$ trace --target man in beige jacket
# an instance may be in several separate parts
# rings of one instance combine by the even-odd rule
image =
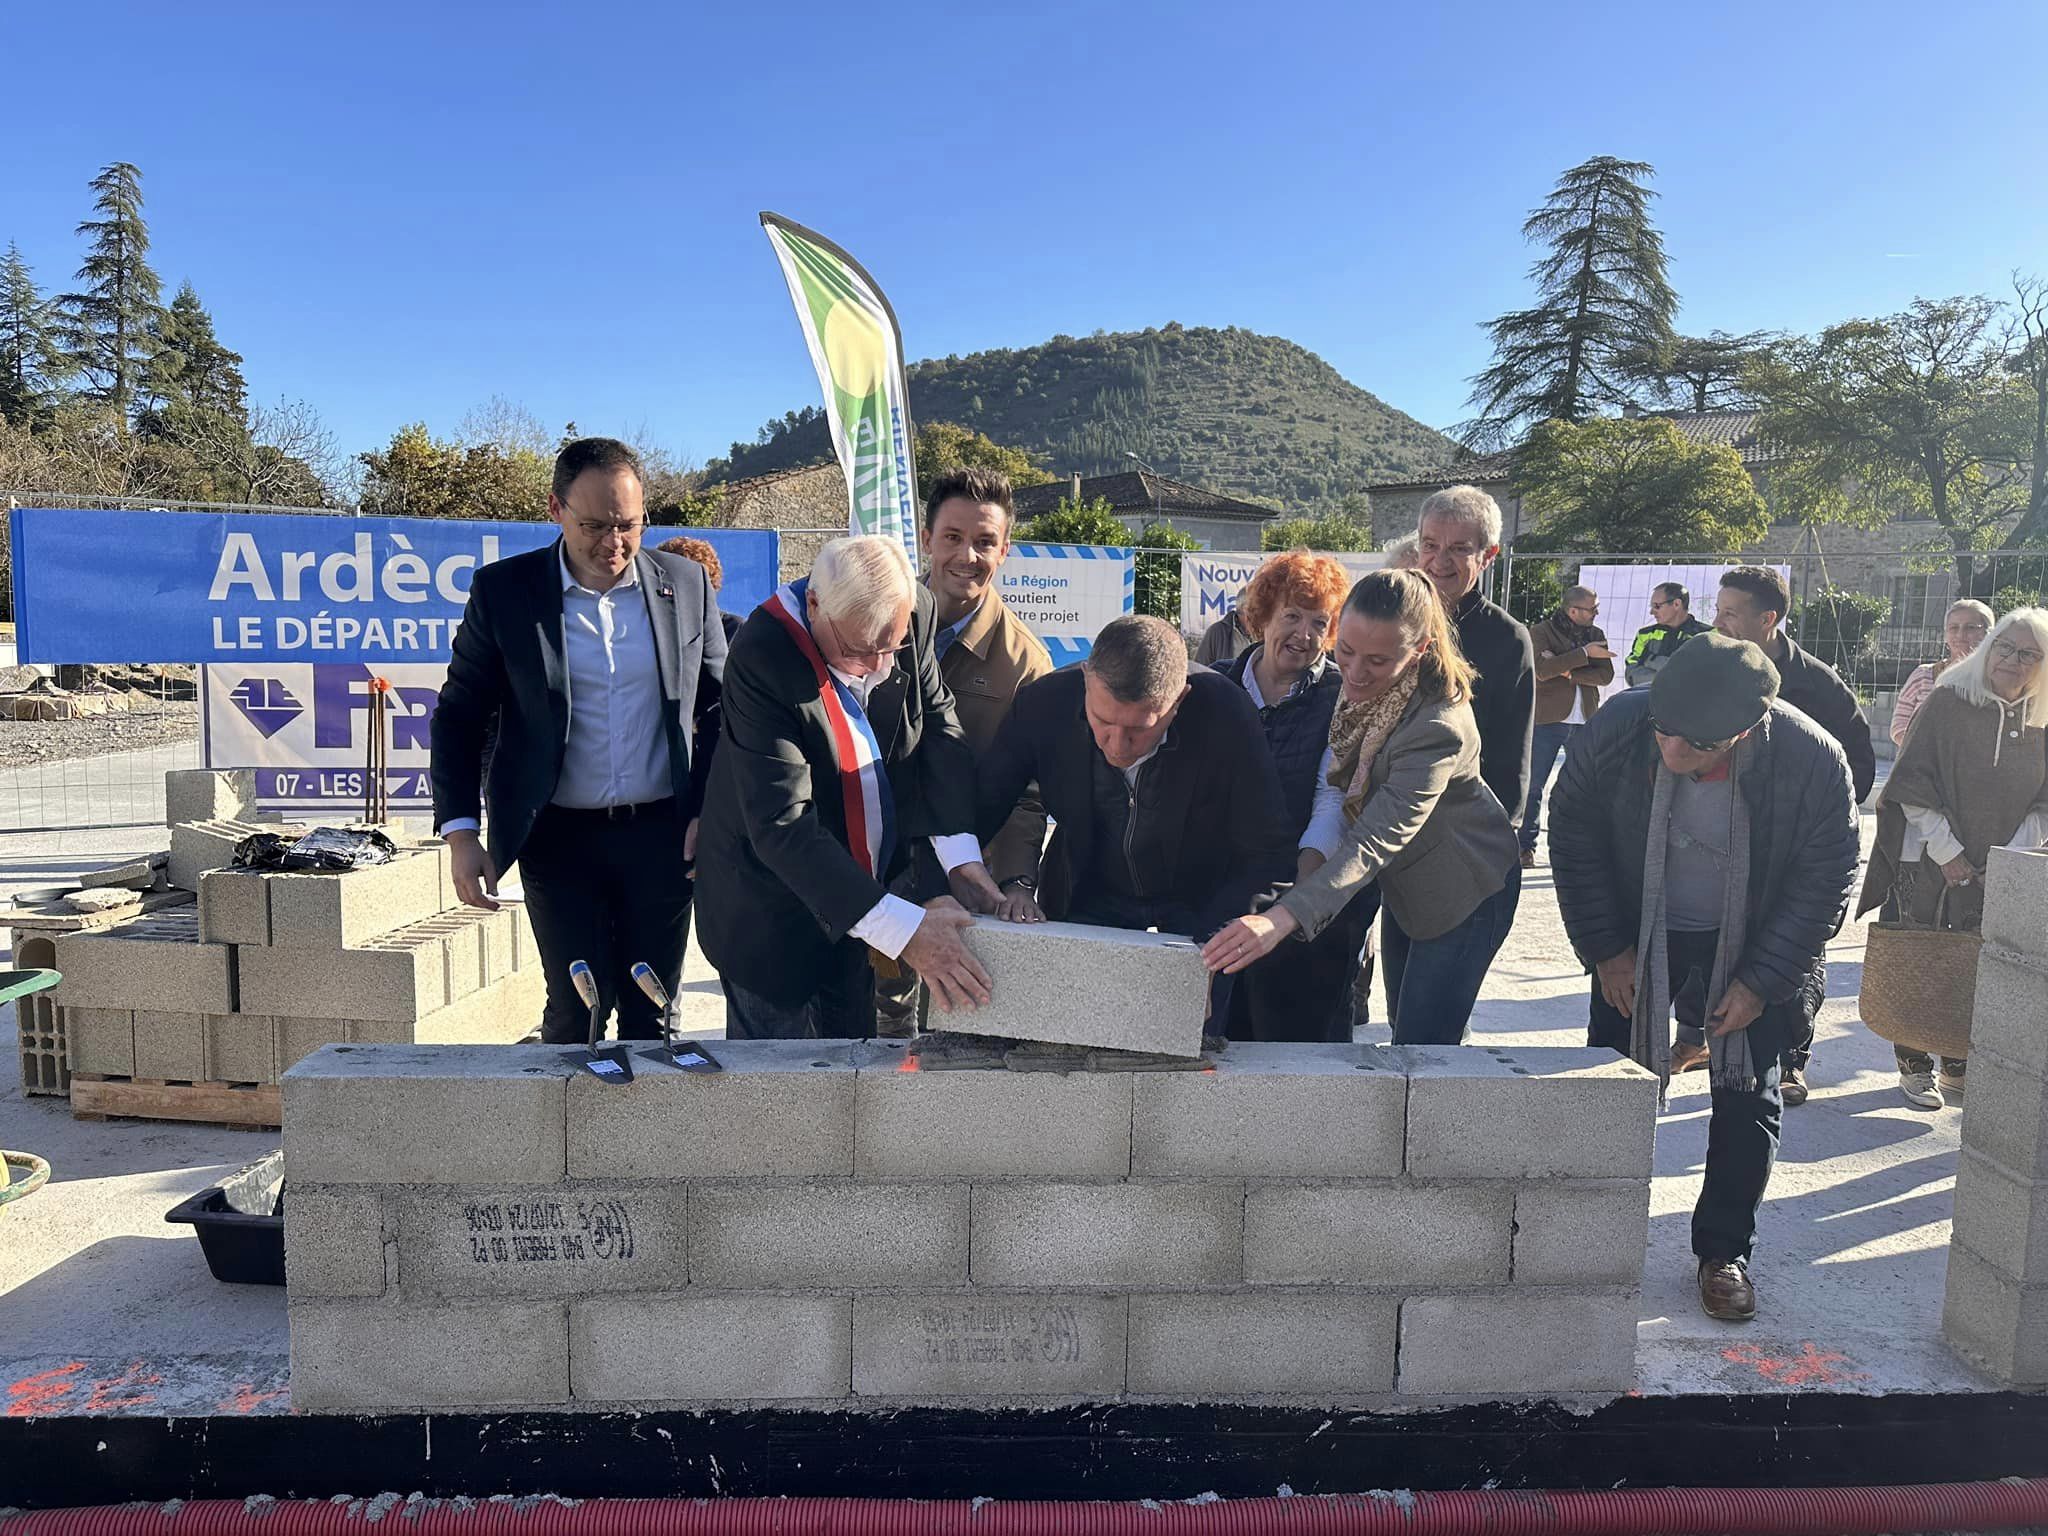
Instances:
[[[1598,595],[1584,585],[1568,588],[1557,613],[1529,627],[1535,670],[1535,712],[1528,794],[1519,828],[1521,865],[1533,868],[1539,838],[1541,803],[1559,755],[1567,750],[1571,737],[1599,708],[1601,689],[1614,680],[1613,653],[1603,632],[1594,621],[1598,615]]]
[[[987,750],[1021,686],[1054,670],[1047,648],[1000,598],[998,573],[1011,551],[1012,487],[1002,471],[969,467],[940,477],[925,504],[925,532],[928,566],[925,581],[935,598],[939,628],[935,643],[942,676],[953,697],[963,731],[978,757]],[[1006,898],[1006,915],[1024,916],[1037,881],[1047,818],[1035,794],[1030,794],[984,849],[986,865]],[[905,970],[877,977],[878,1032],[902,1037],[914,1033],[918,1012],[916,975]]]

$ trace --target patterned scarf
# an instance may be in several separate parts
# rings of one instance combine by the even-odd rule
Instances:
[[[1419,669],[1411,665],[1393,686],[1375,698],[1353,703],[1340,699],[1333,712],[1329,743],[1335,759],[1328,783],[1345,790],[1344,813],[1347,820],[1355,820],[1365,803],[1368,773],[1377,754],[1405,712],[1419,685]]]
[[[808,579],[780,588],[762,606],[781,625],[811,666],[826,716],[839,773],[849,851],[864,871],[878,880],[885,879],[895,838],[895,811],[890,783],[882,767],[878,741],[859,698],[832,674],[810,630],[806,597]]]

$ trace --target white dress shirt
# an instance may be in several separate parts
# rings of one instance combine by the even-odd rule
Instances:
[[[850,935],[892,959],[898,958],[914,936],[925,914],[923,907],[893,894],[886,894],[850,931]],[[978,839],[971,833],[933,836],[930,841],[941,864],[948,874],[962,865],[982,861],[983,855]],[[874,689],[889,676],[893,667],[858,678],[829,666],[832,676],[851,692],[864,710]]]
[[[674,795],[667,738],[662,722],[665,704],[649,609],[641,589],[636,561],[608,591],[598,592],[581,585],[558,550],[562,587],[562,634],[569,685],[569,726],[562,767],[551,803],[568,808],[597,809],[658,801]],[[440,828],[442,833],[479,828],[476,818],[452,818]]]

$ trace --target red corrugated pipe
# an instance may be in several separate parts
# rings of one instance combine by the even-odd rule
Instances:
[[[56,1510],[0,1518],[0,1536],[361,1536],[385,1530],[394,1536],[856,1536],[1246,1536],[1279,1530],[1304,1536],[1514,1536],[1556,1533],[1603,1536],[1857,1536],[1861,1533],[2002,1530],[2048,1523],[2048,1479],[1984,1483],[1808,1489],[1650,1489],[1579,1492],[1455,1491],[1133,1503],[867,1500],[850,1498],[620,1499],[378,1499],[199,1501]]]

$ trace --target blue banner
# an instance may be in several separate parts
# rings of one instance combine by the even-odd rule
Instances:
[[[445,662],[477,566],[553,543],[559,532],[551,522],[495,522],[315,515],[19,508],[11,514],[18,655],[23,663],[392,662]],[[745,615],[774,590],[779,578],[779,537],[774,531],[658,527],[649,531],[648,546],[681,534],[713,544],[723,568],[722,608]]]

